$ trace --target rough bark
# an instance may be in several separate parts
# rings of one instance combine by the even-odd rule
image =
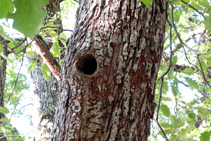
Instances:
[[[51,139],[50,138],[50,137],[52,130],[54,119],[56,103],[57,103],[58,90],[58,82],[56,78],[52,76],[51,80],[48,83],[43,77],[41,71],[41,66],[39,65],[37,65],[34,71],[31,72],[31,76],[34,87],[33,106],[33,111],[32,120],[33,128],[35,131],[35,133],[33,139],[34,141],[38,141],[42,140],[42,141]]]
[[[6,74],[7,60],[0,55],[0,106],[3,107],[4,107],[4,92],[5,84]],[[5,39],[4,38],[0,36],[0,43],[4,45],[3,49],[4,49],[3,55],[4,54],[6,56],[8,56],[7,44]],[[1,141],[5,141],[7,140],[5,135],[5,138],[4,136],[3,138],[4,134],[0,133],[0,137],[2,139],[0,139]],[[4,114],[0,112],[0,119],[5,117],[5,115]],[[1,125],[3,123],[1,122],[0,122]]]
[[[58,106],[53,131],[52,140],[60,141],[79,140],[108,140],[112,141],[116,140],[127,141],[145,141],[150,133],[150,121],[153,117],[154,110],[156,105],[153,101],[154,100],[157,75],[160,63],[165,35],[165,27],[167,15],[167,0],[154,0],[153,4],[148,8],[138,0],[80,0],[79,4],[79,8],[76,15],[77,21],[74,34],[67,50],[62,69],[61,78],[62,79]]]

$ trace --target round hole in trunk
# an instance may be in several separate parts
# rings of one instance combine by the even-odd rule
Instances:
[[[79,70],[82,74],[83,73],[87,75],[91,75],[94,74],[97,68],[97,62],[94,56],[92,55],[87,55],[83,57],[81,57],[78,61],[77,66],[78,72]]]

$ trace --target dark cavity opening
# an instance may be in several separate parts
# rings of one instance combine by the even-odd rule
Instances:
[[[87,56],[80,58],[77,64],[77,69],[81,72],[87,75],[91,75],[94,74],[97,68],[97,62],[94,56],[92,55],[87,55]]]

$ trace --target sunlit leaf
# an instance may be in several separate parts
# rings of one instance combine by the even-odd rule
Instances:
[[[168,106],[164,104],[161,105],[161,110],[166,117],[169,117],[170,113],[170,110]]]
[[[3,118],[1,118],[0,121],[5,122],[9,122],[9,119],[5,117]]]
[[[163,90],[162,88],[163,93],[167,93],[168,91],[168,82],[166,81],[163,82],[163,88],[162,86]]]
[[[5,107],[1,107],[0,105],[0,112],[4,114],[8,114],[9,112],[9,110]]]
[[[162,97],[162,101],[172,101],[172,99],[168,97]]]
[[[37,64],[37,61],[32,61],[29,66],[28,68],[28,72],[30,72],[34,70]]]
[[[0,19],[5,18],[7,18],[7,16],[10,11],[11,14],[14,10],[14,7],[12,1],[13,0],[0,0],[0,8],[1,10],[0,15]]]
[[[43,9],[43,5],[47,4],[49,2],[46,0],[14,0],[16,11],[15,13],[10,15],[10,18],[14,19],[14,22],[13,27],[18,30],[25,35],[31,38],[33,38],[34,35],[39,33],[39,29],[42,27],[43,23],[43,21],[46,15],[46,11]]]
[[[176,121],[177,123],[176,117],[173,115],[170,116],[171,124],[174,128],[176,125]]]
[[[4,32],[4,28],[0,25],[0,35],[10,41],[12,41],[12,39]],[[0,11],[0,13],[1,13],[1,12]]]
[[[56,41],[53,45],[51,53],[52,53],[53,57],[59,57],[60,55],[60,47],[58,43],[58,40],[56,40]]]
[[[183,120],[180,121],[179,120],[176,127],[179,128],[183,127],[185,125],[185,121]]]
[[[211,133],[211,132],[206,131],[202,133],[201,133],[200,137],[200,141],[210,141]]]
[[[161,122],[160,125],[164,128],[169,128],[172,127],[168,124],[170,123],[165,122]]]
[[[181,0],[170,0],[172,4],[176,4],[174,5],[180,4]]]
[[[181,135],[182,137],[186,135],[188,130],[187,129],[186,127],[185,129],[181,129],[179,133],[180,133],[180,137]]]
[[[188,112],[187,113],[189,118],[191,118],[194,122],[195,120],[195,116],[196,116],[194,112],[190,111]]]
[[[175,64],[177,63],[178,57],[176,56],[175,55],[172,59],[172,63]]]
[[[198,83],[194,80],[188,77],[185,77],[185,79],[191,88],[192,87],[194,89],[198,89],[199,88]]]
[[[50,81],[51,77],[51,71],[50,70],[46,64],[43,64],[41,71],[44,79],[47,81]]]

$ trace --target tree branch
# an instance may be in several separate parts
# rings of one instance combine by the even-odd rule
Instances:
[[[206,19],[203,13],[201,12],[197,9],[186,2],[182,0],[181,2],[188,6],[194,10],[202,16],[203,16],[204,19]]]
[[[8,98],[8,102],[10,99],[10,98],[14,91],[16,87],[19,76],[23,63],[24,58],[24,54],[23,54],[20,67],[19,70],[19,71],[16,78],[14,87],[13,88],[13,89]]]
[[[161,78],[161,83],[160,92],[158,106],[157,110],[157,114],[156,121],[159,127],[167,141],[169,141],[165,133],[160,124],[158,120],[159,120],[158,116],[159,118],[159,112],[161,103],[162,95],[162,90],[164,78],[167,73],[168,73],[171,67],[172,61],[172,35],[171,30],[172,26],[170,22],[169,22],[167,18],[167,21],[170,27],[169,30],[170,28],[170,62],[168,68],[164,74],[158,79],[158,82]]]
[[[51,70],[53,74],[56,78],[58,80],[60,80],[59,76],[60,74],[61,68],[57,61],[56,61],[52,55],[49,51],[47,47],[47,46],[43,40],[41,36],[37,35],[36,35],[33,42],[32,43],[39,51],[41,56],[48,66],[50,70]]]

